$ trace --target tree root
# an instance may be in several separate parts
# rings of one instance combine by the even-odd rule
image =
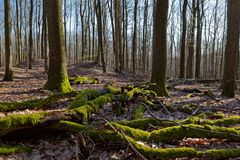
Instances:
[[[93,100],[89,101],[84,105],[80,107],[67,111],[71,114],[76,118],[80,120],[79,121],[83,122],[87,122],[90,117],[91,117],[92,113],[95,113],[99,111],[99,109],[108,103],[112,101],[113,101],[114,97],[113,95],[108,93],[109,94],[107,94],[100,96]]]
[[[166,159],[181,158],[185,157],[189,158],[194,157],[203,157],[206,159],[226,159],[232,157],[239,157],[240,155],[240,149],[218,149],[214,150],[198,151],[196,149],[192,148],[187,148],[183,147],[179,148],[171,148],[165,149],[157,148],[152,148],[137,142],[134,138],[132,138],[129,136],[125,136],[135,149],[145,157],[149,159],[161,159],[165,160]],[[103,141],[101,140],[108,141],[118,143],[122,143],[126,145],[128,144],[128,143],[124,137],[120,132],[110,131],[112,130],[97,130],[93,128],[83,125],[67,121],[61,121],[56,124],[50,127],[50,128],[63,131],[74,132],[82,132],[86,134],[91,137],[94,141]]]
[[[77,92],[67,92],[69,93],[64,93],[54,94],[44,99],[40,99],[30,100],[22,102],[0,102],[0,112],[8,112],[17,110],[32,109],[36,109],[45,108],[50,105],[55,103],[59,100],[63,98],[71,97],[77,94]]]
[[[125,126],[115,123],[112,124],[117,128],[121,129],[129,136],[139,140],[158,143],[176,144],[179,140],[186,138],[184,137],[193,138],[215,138],[226,139],[229,141],[240,142],[240,131],[236,130],[232,128],[218,127],[206,125],[205,126],[192,124],[185,125],[181,126],[177,126],[169,127],[163,129],[155,130],[151,132],[144,131],[142,130],[136,129],[126,126]]]
[[[84,105],[87,101],[97,98],[99,95],[100,97],[100,91],[98,90],[84,90],[80,92],[75,98],[68,108],[68,110],[80,107]]]
[[[191,117],[189,119],[185,120],[174,121],[161,119],[151,118],[139,119],[127,121],[123,120],[122,121],[118,121],[117,123],[134,128],[145,130],[149,127],[149,124],[159,127],[168,127],[175,126],[176,124],[176,122],[182,124],[182,125],[187,124],[192,124],[207,125],[211,125],[218,126],[227,127],[235,125],[240,124],[240,116],[239,116],[235,115],[237,116],[232,116],[225,118],[213,120],[201,119],[201,118],[197,116]]]

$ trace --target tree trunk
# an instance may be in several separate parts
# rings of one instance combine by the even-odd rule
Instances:
[[[136,70],[136,66],[135,62],[136,64],[135,60],[136,62],[137,45],[137,21],[138,5],[138,0],[135,0],[134,11],[134,23],[133,21],[134,25],[133,30],[132,47],[132,63],[133,69],[132,67],[134,74]]]
[[[28,68],[31,69],[32,69],[32,62],[33,46],[32,28],[33,26],[32,27],[33,15],[33,0],[30,0],[30,7],[29,22],[29,45],[28,60]]]
[[[227,33],[227,42],[225,52],[225,56],[224,75],[223,82],[222,87],[223,85],[223,90],[222,95],[230,97],[234,97],[235,91],[235,86],[236,66],[236,61],[237,55],[239,48],[239,44],[240,24],[240,9],[239,11],[240,5],[240,1],[238,0],[228,0],[228,8]]]
[[[186,78],[190,79],[193,78],[193,64],[194,60],[193,62],[194,52],[195,52],[194,49],[195,34],[195,30],[196,14],[196,6],[195,4],[196,0],[192,0],[192,19],[191,26],[190,35],[188,47],[189,47],[188,50],[187,68],[187,73]]]
[[[157,94],[161,96],[168,96],[168,94],[165,83],[166,79],[166,75],[167,57],[167,27],[168,7],[168,0],[157,0],[154,7],[153,36],[153,46],[152,50],[153,50],[152,68],[151,83],[153,83],[152,87],[154,91],[156,91]]]
[[[64,39],[62,17],[62,1],[60,0],[46,0],[47,18],[48,29],[49,51],[49,64],[48,79],[45,88],[51,90],[55,91],[54,90],[62,92],[68,92],[72,90],[68,79],[67,69],[66,56],[64,43]]]
[[[11,19],[10,10],[11,12],[10,5],[10,0],[4,0],[4,19],[5,37],[5,70],[4,81],[13,81],[13,77],[12,62],[12,55],[11,50],[12,46],[11,37],[11,32],[12,28],[11,23]]]
[[[187,14],[186,16],[187,10],[188,0],[184,0],[183,6],[182,17],[182,28],[181,43],[180,59],[180,78],[185,78],[185,52],[186,36],[186,31],[187,21],[186,23],[187,19]]]
[[[103,42],[103,37],[102,32],[103,34],[102,23],[102,14],[101,1],[99,0],[96,2],[96,0],[94,0],[95,6],[95,10],[97,19],[98,31],[98,44],[99,50],[101,57],[101,61],[102,65],[103,73],[106,73],[106,67],[104,55]]]
[[[203,26],[202,19],[202,15],[204,14],[201,14],[200,5],[202,4],[203,6],[203,3],[200,3],[200,0],[197,0],[197,38],[196,53],[196,59],[195,74],[195,78],[198,79],[200,78],[200,74],[201,58],[202,42],[202,24]],[[202,9],[202,13],[204,12]]]

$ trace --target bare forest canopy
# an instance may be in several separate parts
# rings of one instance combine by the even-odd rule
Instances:
[[[140,73],[151,70],[153,19],[153,0],[139,0],[137,4],[130,0],[122,0],[120,6],[120,13],[118,18],[120,19],[122,48],[121,50],[123,57],[124,69],[131,70],[135,70]],[[97,20],[94,7],[94,0],[63,0],[62,4],[66,49],[69,65],[84,60],[96,60],[98,52]],[[207,79],[222,78],[223,72],[223,62],[226,39],[226,25],[227,21],[226,2],[225,0],[200,0],[199,9],[201,17],[201,51],[200,74],[198,78]],[[15,66],[21,62],[26,61],[27,57],[29,42],[29,32],[30,0],[10,0],[11,4],[12,30],[12,34],[13,62]],[[169,0],[168,31],[167,35],[168,41],[167,66],[167,73],[168,77],[179,77],[180,55],[182,26],[183,0]],[[114,12],[114,4],[112,0],[101,0],[102,17],[103,25],[102,31],[103,35],[103,42],[106,65],[111,68],[114,68],[114,46],[113,42],[115,37]],[[33,0],[33,19],[32,23],[33,41],[33,59],[44,58],[43,49],[44,45],[43,15],[43,0]],[[193,7],[192,1],[188,1],[187,10],[187,31],[185,43],[186,43],[186,55],[189,51],[191,28]],[[4,30],[0,30],[1,58],[1,66],[4,62]],[[4,15],[3,11],[4,9],[3,0],[0,0],[0,28],[4,27],[3,19]],[[133,56],[133,35],[136,32],[136,54]],[[197,23],[194,30],[194,41],[197,42]],[[198,43],[194,43],[194,52],[196,53]],[[135,5],[137,5],[136,14],[136,22],[134,18]],[[192,63],[193,69],[196,70],[196,64]],[[196,24],[199,19],[195,16]],[[136,31],[134,29],[134,23],[136,23]],[[195,56],[192,60],[195,62]]]

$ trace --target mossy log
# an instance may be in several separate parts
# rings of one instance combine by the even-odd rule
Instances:
[[[65,98],[74,96],[78,93],[76,92],[70,92],[66,93],[62,93],[54,94],[44,99],[39,99],[31,100],[20,102],[0,102],[0,112],[8,112],[18,110],[30,109],[34,109],[47,108],[47,106],[48,106],[55,103],[59,100]]]
[[[14,154],[27,152],[27,153],[32,151],[33,150],[29,147],[15,146],[0,146],[0,155],[9,155]]]
[[[0,136],[3,136],[13,131],[21,129],[28,127],[31,127],[36,125],[40,123],[40,119],[41,121],[47,114],[46,112],[42,112],[40,113],[29,114],[21,115],[17,115],[13,114],[5,117],[0,118]]]
[[[113,101],[114,97],[112,94],[108,93],[107,94],[100,96],[93,100],[89,101],[84,105],[82,106],[68,111],[68,113],[72,114],[73,116],[77,118],[81,121],[83,122],[87,122],[89,118],[90,118],[93,113],[97,113],[101,107],[102,107],[108,103]]]
[[[98,78],[92,77],[81,76],[77,76],[74,78],[69,78],[70,85],[71,84],[78,84],[76,85],[83,84],[98,84],[100,82]]]
[[[72,103],[69,105],[68,110],[80,107],[84,105],[87,101],[97,98],[99,95],[100,97],[100,92],[101,91],[97,90],[91,89],[93,90],[84,90],[79,93],[74,99]]]

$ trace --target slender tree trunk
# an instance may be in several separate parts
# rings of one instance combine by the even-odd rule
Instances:
[[[143,50],[142,57],[143,73],[145,73],[146,69],[146,64],[147,48],[147,42],[148,26],[148,6],[149,6],[148,2],[149,4],[148,0],[145,0],[144,3],[144,13],[143,28],[143,39],[142,52]]]
[[[163,96],[168,96],[168,94],[165,83],[166,79],[166,75],[167,57],[167,27],[168,7],[168,0],[157,0],[155,4],[154,12],[153,37],[153,47],[152,49],[153,53],[152,68],[151,83],[155,85],[152,85],[152,88],[158,95]]]
[[[29,45],[28,60],[28,68],[31,69],[32,69],[32,63],[33,57],[32,59],[33,49],[33,38],[32,31],[33,25],[32,27],[33,15],[33,0],[30,0],[30,7],[29,22]]]
[[[193,78],[193,61],[194,63],[193,59],[194,55],[195,50],[194,52],[195,36],[195,30],[196,14],[196,3],[195,5],[196,0],[192,0],[192,20],[191,25],[190,36],[189,41],[188,52],[187,67],[187,71],[186,78],[190,78],[189,79]]]
[[[11,32],[12,28],[11,23],[11,17],[10,13],[11,9],[10,4],[10,0],[4,0],[4,19],[5,37],[5,70],[4,81],[13,81],[13,77],[12,62],[12,55],[11,50],[12,46],[11,37]]]
[[[49,69],[48,64],[48,57],[47,44],[48,46],[47,39],[47,22],[46,11],[47,13],[46,6],[46,0],[43,0],[43,46],[44,62],[44,70],[47,74],[48,71],[48,67]]]
[[[98,29],[98,45],[101,57],[101,61],[102,65],[103,73],[106,73],[106,66],[104,56],[103,41],[103,34],[102,36],[103,31],[102,26],[102,12],[101,1],[99,0],[97,0],[97,3],[96,0],[94,0],[95,2],[95,10],[97,19]]]
[[[134,23],[133,21],[134,25],[133,30],[132,47],[132,68],[134,73],[136,70],[136,66],[135,61],[136,61],[137,45],[137,21],[138,5],[138,0],[135,0],[134,9]]]
[[[187,19],[186,15],[187,11],[188,0],[184,0],[183,6],[182,17],[182,28],[181,43],[180,59],[180,78],[185,78],[185,53],[186,37]]]
[[[200,72],[201,60],[202,40],[202,16],[200,8],[200,0],[197,0],[197,38],[196,53],[196,59],[195,74],[195,78],[198,79],[200,78]],[[202,4],[203,6],[203,3]],[[203,10],[202,11],[203,13]]]

